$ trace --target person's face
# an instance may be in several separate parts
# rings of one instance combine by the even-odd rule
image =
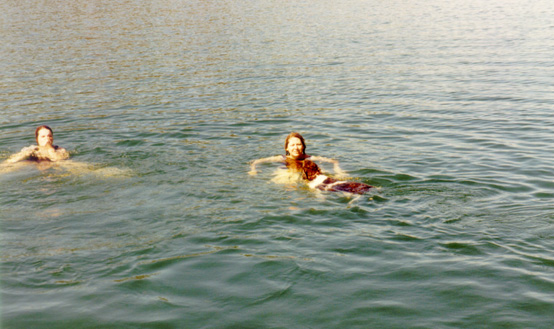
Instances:
[[[53,145],[53,135],[51,131],[45,128],[43,128],[39,130],[37,138],[37,142],[39,146]]]
[[[302,156],[303,154],[304,148],[300,139],[296,137],[293,137],[289,139],[288,144],[286,150],[292,158],[296,159]]]

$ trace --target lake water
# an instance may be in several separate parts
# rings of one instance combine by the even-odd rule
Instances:
[[[70,150],[73,161],[42,168],[30,163],[0,174],[1,328],[554,328],[554,17],[548,0],[315,1],[238,0],[234,1],[165,0],[29,1],[5,0],[0,3],[0,161],[34,142],[34,128],[45,123],[54,129],[56,143]],[[247,175],[251,160],[283,153],[284,137],[293,130],[307,138],[307,153],[338,159],[353,180],[379,186],[381,190],[356,198],[341,194],[317,194],[301,184],[280,184],[272,181],[280,164],[261,164],[258,176]]]

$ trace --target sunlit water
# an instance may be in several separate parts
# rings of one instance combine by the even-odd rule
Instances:
[[[43,167],[25,163],[0,174],[2,328],[550,328],[554,326],[554,98],[554,19],[551,2],[506,0],[352,1],[159,1],[7,1],[0,2],[0,160],[33,143],[34,127],[46,123],[54,129],[55,142],[71,151],[72,161]],[[353,180],[379,186],[380,190],[357,199],[343,194],[317,193],[283,174],[278,164],[261,165],[257,176],[248,175],[250,160],[283,153],[284,137],[292,130],[305,135],[308,153],[339,159]]]

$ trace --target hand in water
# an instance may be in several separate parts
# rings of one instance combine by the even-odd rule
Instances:
[[[69,154],[68,153],[65,149],[61,148],[57,148],[57,149],[49,143],[43,146],[39,146],[37,153],[36,151],[37,158],[42,159],[53,161],[55,161],[64,160],[69,158]]]

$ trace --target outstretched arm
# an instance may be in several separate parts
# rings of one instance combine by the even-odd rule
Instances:
[[[24,148],[19,152],[11,156],[6,160],[3,162],[7,164],[14,163],[24,160],[30,157],[34,152],[38,150],[38,146],[36,146],[32,145]]]
[[[249,172],[250,175],[255,175],[257,174],[256,167],[257,164],[269,162],[278,162],[282,161],[283,157],[279,155],[277,156],[270,157],[258,159],[252,162],[250,168],[251,168]]]
[[[324,162],[328,162],[333,164],[333,169],[336,175],[340,177],[347,177],[347,173],[340,168],[338,160],[327,158],[319,156],[311,156],[311,160]]]

